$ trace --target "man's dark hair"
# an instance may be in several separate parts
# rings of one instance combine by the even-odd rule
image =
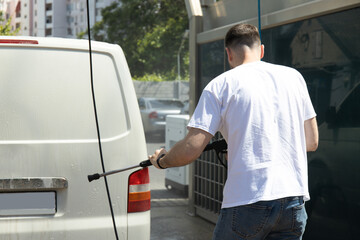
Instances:
[[[230,28],[226,35],[225,40],[225,47],[230,48],[234,48],[241,45],[245,45],[251,48],[255,43],[259,44],[260,46],[261,42],[259,34],[257,27],[254,26],[250,24],[238,24]]]

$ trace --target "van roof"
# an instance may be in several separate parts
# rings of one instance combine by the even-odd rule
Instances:
[[[61,48],[68,49],[89,50],[89,45],[88,40],[84,39],[71,39],[67,38],[45,37],[41,37],[19,36],[0,36],[0,48],[3,46],[8,46],[10,45],[15,47],[17,46],[22,47],[31,46],[29,47],[50,48]],[[121,47],[119,45],[106,43],[105,42],[91,41],[91,46],[93,51],[101,51],[108,50]]]

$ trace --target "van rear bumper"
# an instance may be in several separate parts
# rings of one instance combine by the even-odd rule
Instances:
[[[143,211],[145,212],[129,213],[128,216],[128,240],[137,240],[139,239],[144,240],[149,240],[150,238],[150,211]]]

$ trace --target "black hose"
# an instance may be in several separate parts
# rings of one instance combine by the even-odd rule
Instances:
[[[92,56],[91,41],[90,25],[89,8],[89,0],[87,0],[87,24],[88,38],[89,46],[90,66],[90,70],[91,86],[92,92],[93,106],[95,118],[97,133],[98,140],[98,144],[101,162],[103,172],[105,172],[105,168],[104,163],[102,151],[101,141],[100,130],[98,120],[96,105],[93,76]],[[108,185],[107,179],[104,175],[104,180],[110,209],[112,218],[114,232],[117,240],[119,239],[118,236],[115,219],[114,213],[112,205],[110,193]]]
[[[227,169],[227,165],[221,160],[220,153],[226,153],[227,151],[227,143],[225,139],[220,139],[208,144],[207,144],[203,151],[204,152],[212,150],[215,150],[218,160],[222,165],[224,167]]]

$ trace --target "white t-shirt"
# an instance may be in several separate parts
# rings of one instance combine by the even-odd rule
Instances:
[[[213,135],[219,130],[228,143],[228,177],[224,189],[222,208],[226,208],[248,204],[263,200],[271,200],[293,196],[303,196],[309,201],[306,146],[304,128],[304,121],[316,116],[315,112],[310,99],[305,81],[299,72],[294,69],[261,61],[241,65],[218,76],[209,83],[204,90],[194,113],[187,127],[199,128],[206,131]]]

